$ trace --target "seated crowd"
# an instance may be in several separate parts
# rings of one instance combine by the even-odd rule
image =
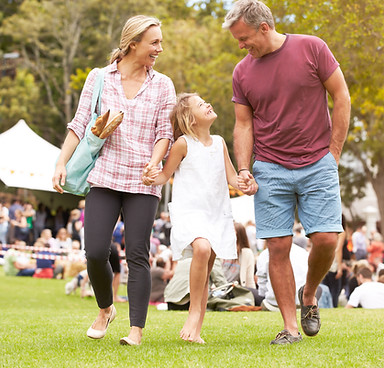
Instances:
[[[86,264],[83,246],[83,218],[84,200],[80,201],[77,208],[67,212],[60,207],[53,214],[44,204],[39,204],[35,210],[30,203],[23,203],[17,199],[7,206],[4,202],[0,204],[0,259],[4,266],[5,275],[24,276],[32,276],[36,278],[65,278],[86,268]]]
[[[376,232],[372,233],[370,238],[366,238],[366,258],[360,259],[355,256],[356,248],[352,240],[357,237],[352,235],[348,226],[344,223],[345,232],[339,236],[339,242],[335,255],[335,260],[328,274],[319,287],[316,294],[320,308],[347,307],[384,308],[384,245],[380,233]],[[211,275],[211,287],[215,288],[234,283],[252,292],[254,299],[254,305],[266,311],[279,311],[269,276],[269,256],[263,240],[256,238],[255,225],[250,222],[245,225],[235,223],[238,256],[238,260],[216,260]],[[165,235],[161,235],[161,231],[157,230],[154,236],[151,246],[152,274],[153,289],[151,296],[151,304],[159,305],[159,309],[189,309],[189,271],[191,260],[187,258],[177,262],[172,262],[170,249],[163,245],[161,241]],[[300,224],[296,224],[293,230],[294,234],[290,256],[294,273],[297,291],[304,284],[308,268],[308,257],[311,245],[310,239],[303,234],[303,229]],[[166,214],[163,213],[157,226],[158,230],[164,222]],[[355,296],[361,288],[367,291],[359,293],[359,300]],[[163,227],[168,231],[170,225]],[[299,300],[295,301],[299,309]],[[370,285],[364,285],[370,280]]]
[[[36,278],[62,278],[69,279],[65,287],[66,294],[74,293],[78,287],[82,297],[93,295],[92,286],[89,281],[86,269],[83,233],[85,200],[79,201],[78,207],[68,212],[59,207],[54,215],[41,203],[35,210],[30,203],[23,204],[15,199],[11,204],[0,203],[0,259],[7,276],[32,276]],[[339,244],[336,250],[334,262],[319,288],[317,294],[320,308],[330,308],[340,306],[370,308],[384,308],[384,243],[381,234],[376,231],[369,235],[365,226],[357,226],[353,233],[344,222],[345,233],[339,235]],[[246,290],[253,296],[251,304],[265,311],[279,311],[269,277],[269,255],[263,240],[257,239],[255,226],[251,221],[244,225],[235,222],[238,260],[216,260],[211,275],[211,288],[215,290],[227,285]],[[189,309],[189,271],[191,260],[187,258],[177,262],[172,261],[170,242],[171,225],[168,213],[162,211],[154,223],[150,247],[150,256],[152,287],[149,304],[157,305],[159,309]],[[114,274],[113,284],[114,302],[126,302],[128,298],[118,295],[119,285],[127,282],[128,271],[124,256],[124,228],[123,223],[119,217],[113,234],[110,261]],[[293,230],[294,234],[290,256],[297,290],[304,284],[308,267],[308,256],[311,245],[310,239],[304,236],[301,224],[296,224]]]

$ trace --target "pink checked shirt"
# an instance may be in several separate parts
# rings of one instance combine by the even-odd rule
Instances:
[[[109,109],[114,112],[123,111],[125,116],[122,122],[112,135],[107,138],[94,167],[88,177],[88,182],[93,186],[109,188],[114,190],[133,193],[149,194],[161,197],[161,186],[146,186],[142,184],[141,176],[144,165],[150,160],[155,143],[162,138],[173,140],[172,128],[169,118],[170,113],[175,103],[176,99],[174,86],[170,78],[153,70],[152,68],[148,69],[146,80],[134,99],[127,99],[124,93],[120,73],[117,68],[117,61],[105,67],[104,85],[101,102],[101,114]],[[67,125],[81,140],[84,134],[86,126],[91,117],[91,103],[93,87],[99,69],[93,69],[88,76],[82,91],[77,111],[73,120]]]

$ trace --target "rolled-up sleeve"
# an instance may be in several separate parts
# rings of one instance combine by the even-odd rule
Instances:
[[[163,82],[164,84],[163,88],[161,88],[162,94],[162,105],[160,108],[157,121],[155,135],[155,143],[161,139],[168,139],[173,143],[173,132],[170,120],[170,114],[176,102],[176,95],[174,86],[172,81],[168,78],[164,78]]]
[[[73,131],[77,136],[80,140],[84,137],[86,127],[89,122],[91,118],[91,111],[92,95],[94,87],[97,74],[99,69],[95,68],[89,73],[84,84],[79,101],[78,107],[76,113],[74,117],[70,123],[68,123],[67,128]]]

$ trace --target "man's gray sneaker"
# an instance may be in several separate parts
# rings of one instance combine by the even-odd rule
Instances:
[[[303,306],[303,295],[304,285],[298,290],[298,297],[300,302],[301,310],[301,325],[304,332],[307,336],[315,336],[319,332],[321,325],[319,310],[318,305],[313,305]]]
[[[302,341],[302,337],[300,333],[298,333],[298,336],[292,336],[288,330],[283,330],[276,335],[275,339],[270,342],[270,345],[274,345],[274,344],[278,345],[282,345],[295,343],[300,342]]]

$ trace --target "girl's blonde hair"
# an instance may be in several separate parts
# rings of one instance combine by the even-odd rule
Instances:
[[[152,26],[161,26],[161,22],[156,18],[143,15],[138,15],[128,19],[124,26],[122,31],[121,36],[119,47],[113,50],[111,54],[110,61],[111,65],[115,60],[120,59],[129,53],[130,49],[130,45],[134,42],[140,42],[142,38],[144,33]]]
[[[174,138],[175,142],[181,135],[187,135],[197,139],[196,135],[192,128],[192,126],[195,121],[195,119],[192,113],[192,109],[189,103],[189,98],[200,95],[194,93],[182,93],[177,96],[177,102],[172,111],[170,115],[170,119],[172,124]]]

